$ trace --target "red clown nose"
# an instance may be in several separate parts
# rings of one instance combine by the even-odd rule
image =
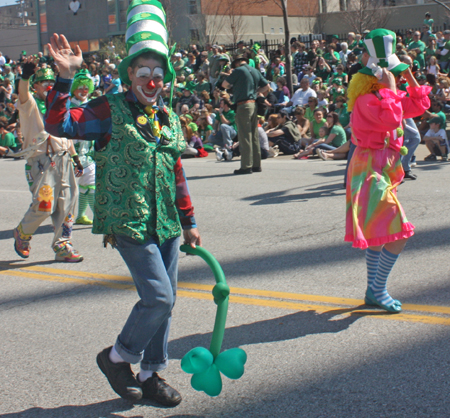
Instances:
[[[151,79],[147,85],[147,87],[149,90],[153,90],[155,87],[154,81],[152,80]]]
[[[51,90],[52,90],[52,86],[48,86],[46,89],[47,92]]]

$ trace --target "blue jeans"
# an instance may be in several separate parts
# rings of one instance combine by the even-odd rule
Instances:
[[[215,145],[219,145],[220,147],[224,147],[231,148],[233,144],[233,140],[237,134],[236,130],[232,126],[225,124],[220,124],[220,130],[216,134],[209,137],[209,142]]]
[[[168,363],[167,347],[171,318],[171,312],[175,302],[178,270],[179,237],[167,240],[160,246],[153,238],[142,245],[125,235],[116,235],[117,248],[128,267],[130,271],[140,299],[133,308],[127,321],[115,344],[116,350],[126,362],[133,363],[141,362],[141,369],[146,370],[158,371],[166,368]]]
[[[328,144],[321,144],[317,146],[316,145],[315,149],[317,148],[322,149],[328,151],[334,150],[337,148],[333,146]]]
[[[404,146],[407,147],[408,151],[407,155],[402,156],[401,160],[403,168],[405,172],[411,170],[411,165],[410,167],[411,160],[417,148],[421,141],[420,134],[412,118],[404,119],[405,123],[404,138]]]
[[[356,148],[356,145],[353,144],[350,139],[350,144],[349,151],[347,157],[347,162],[344,177],[344,186],[346,186],[347,182],[347,177],[349,165],[354,152]]]

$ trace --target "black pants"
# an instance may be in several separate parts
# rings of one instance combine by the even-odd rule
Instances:
[[[270,138],[271,142],[275,142],[273,144],[278,146],[280,152],[282,152],[286,155],[292,155],[299,152],[301,147],[301,146],[300,142],[291,142],[287,140],[284,136],[278,136],[280,137]]]

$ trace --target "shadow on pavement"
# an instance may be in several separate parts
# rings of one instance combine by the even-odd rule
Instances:
[[[189,181],[194,180],[198,180],[216,178],[231,177],[235,176],[231,171],[230,173],[213,175],[197,176],[187,176],[187,180]],[[231,170],[231,167],[230,168]]]
[[[45,266],[58,263],[58,265],[62,263],[53,259],[47,261],[27,262],[25,260],[21,259],[15,259],[17,260],[12,260],[0,262],[0,271],[14,270],[18,269],[22,269],[26,267],[30,267],[42,265],[46,265]]]
[[[377,312],[371,311],[366,313],[359,310],[363,307],[359,306],[358,307],[346,309],[332,310],[322,313],[318,313],[312,310],[297,312],[280,317],[270,319],[228,328],[226,328],[222,350],[253,344],[268,343],[297,339],[308,335],[328,333],[337,333],[348,328],[354,322],[362,316],[383,314],[387,314],[381,311]],[[181,359],[189,350],[198,346],[209,347],[212,333],[206,333],[204,334],[195,334],[176,339],[169,342],[169,353],[171,358]],[[351,315],[340,319],[335,317],[345,313],[350,313]],[[351,312],[358,309],[358,314],[352,315]]]
[[[332,171],[322,172],[313,173],[313,175],[317,176],[326,177],[330,177],[341,176],[343,180],[343,178],[345,173],[345,168],[342,169]],[[345,167],[345,165],[343,166]]]
[[[39,227],[33,235],[50,233],[54,233],[54,229],[52,225],[44,225]],[[13,239],[13,230],[3,230],[5,231],[0,231],[0,240]]]
[[[293,194],[287,194],[292,189],[249,196],[242,199],[244,201],[253,201],[250,205],[266,205],[281,204],[289,202],[294,202],[307,201],[311,199],[327,196],[345,196],[345,191],[343,188],[343,183],[334,183],[331,184],[314,188],[305,188],[305,193]],[[342,193],[336,193],[340,191]]]
[[[301,354],[291,357],[285,365],[286,378],[272,384],[270,368],[267,369],[267,379],[260,382],[252,392],[256,394],[250,403],[228,403],[222,413],[229,418],[253,417],[358,418],[379,418],[384,417],[407,418],[449,418],[450,400],[448,393],[450,374],[448,351],[448,331],[439,333],[439,329],[431,328],[427,338],[414,341],[398,341],[392,345],[386,340],[385,332],[374,324],[367,327],[367,334],[361,342],[360,352],[351,356],[345,349],[346,338],[336,339],[336,344],[342,344],[341,353],[334,351],[326,371],[320,365],[321,358],[326,361],[326,351],[319,352],[311,364],[304,364]],[[311,373],[316,368],[318,373],[316,378],[303,379],[304,375],[303,368],[309,368]],[[270,358],[266,364],[270,365]],[[392,338],[387,339],[392,343]]]
[[[70,405],[53,408],[45,408],[35,407],[24,411],[4,414],[0,415],[1,418],[76,418],[87,417],[117,418],[120,411],[127,411],[133,408],[135,406],[120,398],[87,405]],[[145,418],[141,415],[130,415],[129,418]]]
[[[449,163],[441,162],[433,162],[421,161],[423,162],[418,162],[416,168],[417,169],[421,171],[433,171],[442,169],[444,166],[448,164]]]

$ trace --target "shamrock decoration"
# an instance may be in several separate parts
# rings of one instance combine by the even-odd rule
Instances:
[[[219,395],[222,389],[222,381],[220,373],[231,379],[238,379],[244,374],[244,368],[247,358],[245,351],[239,348],[230,349],[220,353],[222,343],[224,335],[230,290],[226,282],[223,271],[216,259],[207,251],[201,247],[197,247],[194,249],[188,245],[181,245],[181,251],[199,256],[205,260],[213,272],[216,280],[216,284],[213,289],[212,292],[217,309],[213,333],[209,350],[203,347],[197,347],[189,351],[183,358],[181,362],[181,366],[182,370],[193,375],[191,379],[191,384],[194,389],[198,391],[203,391],[210,396],[215,396]]]

